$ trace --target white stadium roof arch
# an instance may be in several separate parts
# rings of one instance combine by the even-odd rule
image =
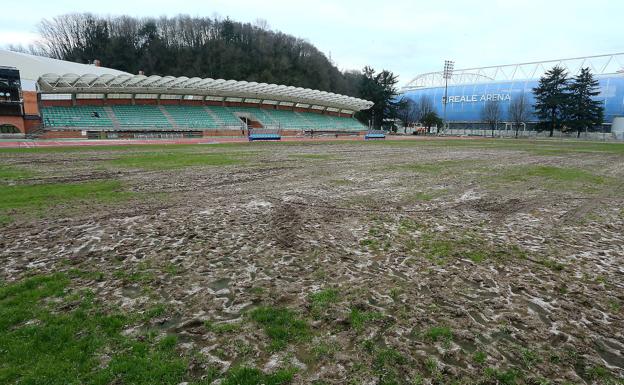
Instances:
[[[161,95],[176,95],[182,98],[190,96],[214,100],[233,98],[251,101],[264,101],[275,104],[305,105],[350,112],[371,108],[373,103],[362,99],[311,89],[282,85],[210,78],[136,75],[104,67],[77,63],[5,50],[0,50],[0,65],[15,67],[19,70],[23,89],[29,91],[37,90],[45,94],[95,94],[102,95],[119,94],[142,95],[148,94]]]
[[[372,107],[373,103],[365,100],[329,92],[290,86],[242,81],[205,78],[206,79],[184,77],[131,75],[123,73],[116,76],[105,74],[98,76],[94,74],[85,74],[81,76],[71,73],[60,74],[52,73],[42,74],[37,83],[40,92],[47,94],[146,94],[212,97],[217,97],[222,99],[233,98],[267,101],[325,107],[345,111],[355,111],[364,110]]]
[[[624,69],[624,53],[613,53],[615,54],[599,55],[561,59],[493,66],[459,69],[454,70],[448,82],[449,86],[454,85],[473,84],[504,81],[532,80],[543,76],[545,72],[556,66],[563,67],[571,76],[579,73],[581,68],[589,67],[594,75],[600,76],[621,73]],[[443,71],[420,74],[409,81],[400,91],[404,92],[424,88],[443,87],[445,83]]]
[[[60,73],[72,73],[79,77],[86,75],[93,75],[97,76],[110,75],[116,76],[127,73],[104,67],[71,62],[6,50],[0,50],[0,65],[15,67],[20,71],[22,89],[28,91],[35,91],[36,82],[43,74],[51,72]]]

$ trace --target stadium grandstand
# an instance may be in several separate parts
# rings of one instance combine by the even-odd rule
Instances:
[[[402,88],[400,98],[406,98],[416,103],[428,98],[434,109],[441,115],[445,109],[444,103],[445,85],[447,88],[446,120],[451,128],[462,129],[479,127],[483,120],[482,111],[488,101],[501,102],[501,126],[509,120],[508,113],[510,104],[517,98],[526,97],[529,105],[534,105],[533,88],[537,87],[539,79],[547,71],[556,66],[564,68],[571,77],[578,74],[582,68],[589,68],[599,82],[600,92],[598,98],[604,102],[605,112],[605,130],[609,131],[614,122],[620,122],[624,114],[624,53],[602,55],[495,66],[461,69],[452,71],[449,78],[445,79],[443,71],[427,73],[416,76]],[[537,123],[537,117],[531,114],[526,124],[530,127]]]
[[[322,91],[289,86],[222,79],[135,75],[95,65],[86,65],[9,51],[0,50],[0,62],[14,75],[19,71],[18,92],[23,106],[20,113],[0,114],[0,126],[8,133],[18,136],[26,134],[49,138],[172,138],[218,136],[245,136],[254,130],[265,132],[273,130],[281,135],[302,135],[307,132],[337,135],[346,134],[364,135],[367,129],[353,117],[356,112],[373,106],[369,101]]]

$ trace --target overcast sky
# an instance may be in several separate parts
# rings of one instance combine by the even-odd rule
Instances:
[[[306,39],[332,58],[340,69],[360,69],[367,64],[377,69],[388,69],[398,74],[402,85],[420,73],[440,70],[445,59],[454,59],[457,68],[461,68],[611,53],[624,52],[624,31],[621,20],[624,13],[624,0],[431,0],[427,1],[415,0],[374,1],[370,0],[314,0],[308,1],[258,0],[125,0],[85,1],[51,0],[39,1],[27,0],[4,2],[0,16],[0,46],[11,44],[28,44],[37,39],[37,24],[41,19],[72,12],[90,12],[103,15],[159,16],[164,15],[189,14],[193,16],[228,16],[236,21],[251,22],[257,19],[265,19],[271,28]]]

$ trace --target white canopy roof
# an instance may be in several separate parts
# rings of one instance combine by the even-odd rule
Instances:
[[[0,50],[0,65],[14,67],[19,70],[23,89],[27,91],[35,91],[35,85],[37,81],[43,74],[52,72],[59,73],[73,73],[81,76],[87,74],[94,74],[97,76],[108,74],[114,76],[128,73],[104,67],[97,67],[93,65],[82,64],[39,56],[5,50]]]
[[[370,108],[374,103],[365,100],[338,94],[304,88],[272,84],[230,80],[193,77],[151,76],[124,74],[68,73],[61,75],[53,73],[42,74],[38,81],[39,90],[43,93],[72,94],[141,94],[188,95],[209,97],[252,99],[252,100],[281,102],[333,108],[344,110],[357,111]]]

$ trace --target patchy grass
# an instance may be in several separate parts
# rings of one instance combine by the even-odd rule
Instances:
[[[0,180],[6,180],[11,181],[25,179],[29,178],[35,175],[35,173],[29,170],[24,170],[26,169],[10,166],[4,165],[0,165]]]
[[[254,368],[240,367],[232,369],[222,381],[220,385],[278,385],[290,383],[296,371],[293,369],[279,370],[272,374],[265,374],[261,371]]]
[[[118,314],[108,314],[95,304],[92,293],[83,293],[78,304],[71,310],[56,311],[66,295],[70,281],[65,275],[57,274],[49,276],[38,276],[0,287],[0,383],[40,383],[43,378],[46,384],[66,384],[71,383],[106,384],[116,382],[139,384],[177,384],[187,378],[187,362],[175,350],[177,342],[174,336],[158,339],[150,333],[141,340],[122,336],[121,331],[132,320],[129,316]]]
[[[355,182],[349,179],[333,179],[329,181],[330,184],[336,186],[343,186],[354,185],[355,183]]]
[[[437,196],[431,193],[427,193],[420,191],[415,192],[406,194],[402,197],[402,201],[405,202],[409,203],[414,202],[427,202],[432,200]]]
[[[407,364],[407,359],[398,351],[392,348],[383,348],[385,349],[380,349],[375,352],[373,360],[373,368],[374,372],[379,379],[379,385],[385,385],[400,384],[400,379],[404,374],[400,366]]]
[[[275,351],[284,349],[288,343],[306,340],[310,338],[310,332],[308,324],[304,321],[298,318],[294,312],[288,309],[284,308],[261,307],[253,310],[250,314],[251,319],[262,326],[271,341],[270,350]]]
[[[85,201],[102,203],[107,202],[117,202],[130,198],[132,194],[122,190],[121,181],[97,181],[92,182],[69,184],[52,184],[18,185],[12,186],[0,185],[0,214],[11,216],[16,213],[29,215],[36,214],[42,214],[45,209],[63,204],[77,204]]]
[[[209,321],[204,322],[204,326],[206,330],[214,332],[216,334],[227,334],[235,332],[240,330],[242,326],[240,323],[227,322],[225,323],[217,323]]]
[[[522,378],[522,373],[516,370],[511,369],[507,370],[502,370],[495,368],[486,368],[484,372],[486,379],[495,383],[502,385],[517,385],[519,380]],[[486,383],[491,383],[490,381]]]
[[[383,318],[382,314],[378,312],[368,311],[363,311],[357,308],[353,308],[350,313],[349,320],[352,328],[357,331],[362,330],[367,323]]]
[[[330,288],[314,293],[310,294],[309,297],[310,301],[313,306],[324,307],[337,302],[339,294],[338,290]]]
[[[423,234],[421,241],[417,245],[425,257],[435,263],[441,265],[458,258],[465,258],[469,259],[475,263],[481,263],[489,260],[498,261],[510,259],[522,259],[526,258],[525,253],[515,245],[507,245],[501,244],[493,245],[485,241],[475,234],[465,234],[459,238],[456,233],[451,235],[440,233],[430,232]]]
[[[331,154],[292,154],[288,157],[299,159],[318,160],[330,160],[335,159],[335,156]]]
[[[311,313],[314,318],[318,318],[328,310],[332,304],[338,302],[339,292],[335,289],[329,288],[310,294],[309,297],[310,304],[311,309]]]
[[[560,271],[564,270],[565,266],[565,265],[551,258],[549,258],[543,257],[545,258],[537,259],[536,262],[554,271]]]
[[[518,183],[539,182],[540,185],[549,190],[562,189],[566,189],[577,190],[581,189],[591,191],[601,187],[611,182],[611,178],[602,176],[577,168],[569,168],[540,165],[528,165],[526,166],[518,166],[505,169],[499,170],[496,176],[490,177],[495,181],[501,181],[507,183]]]
[[[78,384],[103,385],[116,383],[123,384],[150,385],[155,384],[176,385],[184,382],[190,385],[207,385],[222,376],[210,367],[204,371],[190,368],[190,355],[180,354],[177,337],[148,330],[137,335],[124,335],[123,330],[162,315],[167,311],[164,305],[157,305],[143,314],[123,314],[108,310],[97,301],[93,293],[87,290],[77,292],[71,289],[72,281],[68,275],[60,274],[31,277],[18,282],[0,285],[0,384],[44,384],[53,385]],[[221,383],[233,385],[288,384],[296,371],[290,369],[279,370],[271,374],[265,374],[258,369],[236,367],[224,374]]]
[[[162,170],[175,169],[198,166],[229,166],[243,163],[243,160],[226,153],[212,153],[208,154],[196,153],[151,153],[127,155],[111,161],[110,164],[119,167],[150,170]]]
[[[323,360],[328,360],[332,359],[339,348],[335,343],[319,342],[312,347],[312,353],[315,359],[320,361]]]
[[[426,338],[434,342],[441,341],[449,341],[453,339],[453,334],[450,328],[445,326],[438,327],[432,327],[427,330],[424,335]]]
[[[475,364],[482,365],[486,362],[487,358],[487,354],[485,352],[481,351],[478,351],[474,353],[472,357]]]
[[[115,201],[127,198],[129,194],[121,191],[121,183],[117,181],[99,181],[94,182],[71,184],[45,184],[10,186],[0,186],[0,210],[19,209],[40,209],[52,206],[56,204],[69,202],[86,199],[100,201]]]
[[[448,173],[454,171],[457,169],[462,170],[461,166],[462,167],[466,165],[466,161],[454,160],[440,160],[442,161],[423,163],[406,164],[398,166],[401,169],[409,171],[418,173],[435,174]],[[474,161],[471,162],[474,164]]]
[[[119,270],[112,274],[115,278],[123,281],[127,283],[141,283],[146,284],[152,282],[156,277],[155,273],[148,271],[135,271]]]

